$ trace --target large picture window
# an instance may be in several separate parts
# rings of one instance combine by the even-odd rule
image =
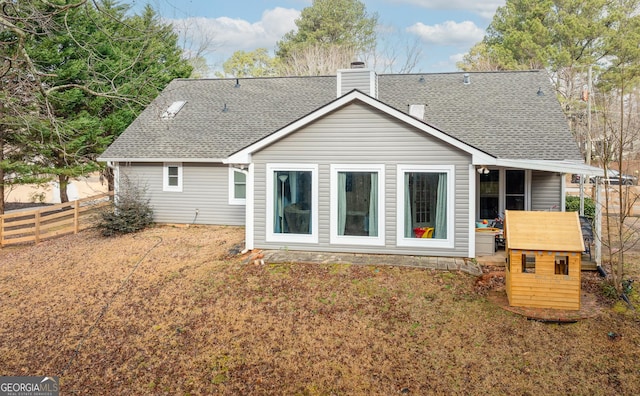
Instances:
[[[408,246],[453,247],[453,228],[454,186],[452,166],[416,166],[398,165],[398,244]]]
[[[269,240],[280,241],[294,241],[298,240],[302,242],[317,241],[317,167],[313,165],[268,165],[267,170],[267,187],[268,191],[267,198],[267,227],[268,231],[267,236]]]
[[[333,165],[331,175],[332,197],[331,214],[331,237],[333,243],[370,244],[384,245],[384,174],[382,165]]]

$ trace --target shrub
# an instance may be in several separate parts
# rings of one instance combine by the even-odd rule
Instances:
[[[145,194],[145,190],[127,181],[121,185],[125,189],[121,189],[122,193],[117,195],[113,206],[110,211],[102,213],[102,221],[97,225],[103,236],[111,236],[135,232],[143,229],[153,223],[153,212],[148,199],[144,198]]]
[[[584,197],[584,215],[592,221],[595,217],[595,205],[594,200],[588,197]],[[565,207],[566,211],[576,211],[576,212],[580,210],[580,198],[577,196],[566,196]]]
[[[601,285],[601,287],[602,295],[606,298],[613,301],[614,300],[618,299],[618,293],[615,286],[611,280],[604,280]]]

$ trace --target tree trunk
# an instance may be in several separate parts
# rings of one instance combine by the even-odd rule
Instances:
[[[5,213],[5,195],[4,176],[4,172],[0,167],[0,215]]]
[[[617,159],[618,163],[619,179],[617,194],[618,196],[619,210],[617,236],[619,243],[619,249],[617,255],[617,260],[614,280],[616,281],[615,286],[618,292],[622,292],[622,283],[624,276],[624,252],[625,246],[624,235],[624,225],[626,218],[627,211],[623,194],[623,192],[627,187],[622,183],[623,159],[625,137],[625,87],[624,70],[623,68],[620,95],[620,125],[619,130]]]
[[[65,203],[69,201],[67,191],[67,189],[69,181],[69,177],[65,175],[60,175],[58,176],[59,182],[59,187],[60,197],[61,203]]]
[[[110,192],[115,190],[115,178],[113,170],[111,167],[106,167],[103,172],[103,176],[106,178],[108,185],[108,191]]]
[[[5,174],[4,169],[0,166],[0,214],[4,214],[5,210]],[[4,161],[4,142],[0,134],[0,162]]]

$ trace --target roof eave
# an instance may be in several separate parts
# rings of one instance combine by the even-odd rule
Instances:
[[[561,160],[541,160],[519,159],[496,159],[495,164],[486,164],[491,165],[514,168],[534,170],[564,173],[571,173],[588,175],[593,176],[604,176],[604,170],[600,168],[588,165],[579,161]]]
[[[109,162],[113,163],[118,162],[133,163],[131,162],[146,163],[168,162],[177,163],[181,162],[184,163],[225,163],[225,160],[217,158],[191,158],[187,157],[171,158],[165,158],[131,157],[98,157],[96,161],[103,162]]]

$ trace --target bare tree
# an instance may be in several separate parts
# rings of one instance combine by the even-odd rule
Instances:
[[[195,17],[172,21],[173,30],[178,34],[180,47],[183,49],[183,55],[193,68],[193,73],[191,77],[196,78],[208,77],[211,65],[207,64],[206,57],[217,50],[222,45],[217,42],[214,34],[199,23]]]
[[[619,178],[605,177],[603,185],[603,200],[602,205],[605,221],[601,239],[606,252],[607,260],[612,266],[612,273],[613,283],[619,291],[625,272],[625,253],[636,246],[640,240],[640,218],[634,216],[633,209],[634,205],[640,202],[640,195],[637,186],[627,184],[621,175],[628,174],[635,175],[634,170],[630,168],[631,160],[635,156],[632,143],[640,138],[639,97],[637,90],[627,93],[622,90],[596,95],[596,107],[599,111],[596,118],[596,127],[599,133],[596,139],[595,152],[605,171],[605,175],[611,175],[613,170],[619,172]],[[617,180],[617,183],[610,183],[608,179]]]
[[[374,69],[387,73],[412,73],[423,56],[422,44],[419,38],[410,38],[394,32],[378,33],[378,41],[375,47],[369,52],[363,55],[363,59]]]
[[[353,61],[357,59],[356,51],[355,47],[344,45],[331,45],[315,44],[301,47],[291,51],[287,59],[286,63],[281,64],[281,75],[311,76],[335,74],[337,69],[348,68]]]

